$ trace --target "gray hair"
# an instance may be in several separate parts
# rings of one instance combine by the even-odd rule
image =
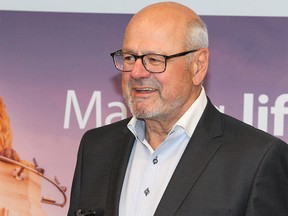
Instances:
[[[194,19],[188,23],[187,27],[186,44],[187,48],[192,50],[193,49],[208,48],[209,45],[208,32],[206,25],[200,18],[198,19]]]

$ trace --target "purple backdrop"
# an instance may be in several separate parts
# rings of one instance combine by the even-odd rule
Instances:
[[[120,87],[121,74],[114,69],[109,53],[120,48],[122,42],[125,26],[132,15],[59,13],[15,12],[1,11],[0,16],[0,96],[4,99],[11,122],[13,133],[13,145],[23,159],[30,161],[35,156],[40,166],[46,168],[46,175],[52,177],[57,176],[61,184],[68,187],[67,195],[69,199],[73,172],[76,160],[76,155],[81,136],[87,130],[96,126],[97,112],[101,115],[103,125],[107,116],[120,111],[117,107],[109,108],[108,104],[112,102],[123,102]],[[267,129],[269,133],[274,134],[275,127],[274,118],[273,110],[282,110],[284,115],[277,115],[278,122],[283,123],[281,139],[288,141],[288,89],[287,85],[288,81],[288,18],[256,17],[224,17],[207,16],[203,17],[209,28],[211,56],[209,74],[205,83],[205,87],[209,96],[216,106],[224,106],[225,112],[241,120],[250,112],[250,117],[245,117],[251,120],[254,126],[258,127],[258,122],[265,126],[267,120]],[[80,129],[72,107],[69,128],[64,128],[64,124],[67,94],[68,90],[75,90],[82,114],[84,114],[94,91],[101,92],[101,100],[97,97],[102,110],[95,111],[95,106],[84,129]],[[66,215],[68,204],[63,208],[43,205],[48,215]],[[48,185],[43,184],[43,193],[55,196],[50,190]],[[283,104],[283,109],[275,105],[275,101],[281,97]],[[247,100],[244,107],[244,93]],[[248,96],[254,100],[248,101]],[[117,116],[114,121],[121,119]]]

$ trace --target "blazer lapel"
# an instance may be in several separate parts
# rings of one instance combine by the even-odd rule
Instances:
[[[109,185],[108,194],[107,207],[105,215],[113,215],[117,216],[118,214],[120,197],[121,193],[122,186],[124,179],[126,170],[130,155],[134,142],[135,139],[133,134],[126,128],[121,131],[124,133],[124,137],[123,134],[119,135],[122,136],[116,141],[118,142],[115,146],[113,165],[111,173],[111,180]]]
[[[208,103],[204,112],[197,126],[193,135],[190,140],[182,157],[167,187],[155,213],[155,216],[170,215],[174,215],[193,186],[213,156],[217,151],[221,145],[216,138],[222,134],[220,117],[221,117],[220,113],[212,104],[208,98]]]

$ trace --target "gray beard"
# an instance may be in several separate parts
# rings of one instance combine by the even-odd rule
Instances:
[[[181,106],[181,105],[183,102],[182,100],[178,98],[173,104],[169,104],[169,106],[167,102],[166,106],[159,102],[155,103],[156,105],[154,109],[153,110],[141,109],[136,109],[137,103],[140,101],[133,101],[133,99],[129,96],[124,96],[126,103],[128,106],[132,115],[136,117],[136,118],[145,119],[168,119],[172,113],[172,116],[174,111],[174,110]]]

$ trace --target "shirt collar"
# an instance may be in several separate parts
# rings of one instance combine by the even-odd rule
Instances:
[[[205,90],[203,85],[199,96],[190,107],[182,116],[176,123],[173,127],[170,133],[180,127],[183,128],[188,136],[191,137],[203,113],[207,103],[207,99]],[[131,120],[129,122],[127,126],[132,133],[133,133],[135,137],[139,139],[143,142],[145,139],[145,123],[143,120],[137,119],[134,115]]]

